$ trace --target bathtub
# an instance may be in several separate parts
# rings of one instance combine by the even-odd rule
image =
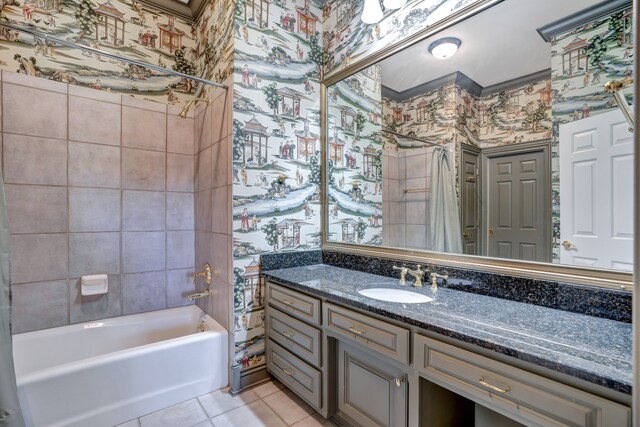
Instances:
[[[40,427],[49,426],[112,426],[226,386],[228,382],[228,331],[194,305],[19,334],[13,337],[13,349],[19,398],[28,426]],[[204,326],[204,332],[197,331]]]

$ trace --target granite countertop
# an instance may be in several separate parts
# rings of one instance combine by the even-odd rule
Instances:
[[[345,305],[364,310],[401,322],[431,331],[579,378],[627,394],[631,394],[632,382],[632,324],[533,305],[444,288],[438,290],[434,301],[416,304],[391,303],[362,296],[357,291],[364,288],[381,287],[396,287],[421,293],[433,297],[430,287],[416,288],[410,286],[400,286],[397,279],[350,270],[323,264],[266,271],[262,273],[275,281],[315,295],[328,298]]]

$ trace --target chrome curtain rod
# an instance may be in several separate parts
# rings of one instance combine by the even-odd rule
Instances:
[[[403,134],[385,129],[383,129],[382,132],[390,134],[395,136],[398,137],[409,139],[421,142],[425,144],[438,147],[440,145],[436,143],[417,137]]]
[[[164,73],[193,80],[202,83],[207,84],[227,90],[228,86],[202,78],[186,74],[162,67],[136,60],[128,58],[101,50],[71,42],[30,29],[7,23],[0,22],[0,27],[2,27],[21,32],[26,33],[38,38],[44,39],[44,41],[51,41],[61,45],[83,50],[92,53],[121,61],[134,65]]]

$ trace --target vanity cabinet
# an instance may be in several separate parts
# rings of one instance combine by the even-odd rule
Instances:
[[[321,369],[322,363],[322,332],[320,328],[321,300],[278,285],[268,282],[267,286],[266,329],[266,350],[267,370],[285,385],[317,410],[323,412],[323,373]]]
[[[461,405],[471,402],[476,402],[476,426],[489,424],[479,424],[479,419],[490,419],[492,410],[524,425],[547,426],[624,427],[630,424],[630,412],[629,408],[552,380],[441,342],[418,334],[414,334],[414,365],[419,374],[428,380],[465,398],[461,400]],[[431,423],[425,422],[420,425],[427,426]]]
[[[545,377],[511,365],[426,336],[425,330],[336,304],[330,299],[321,299],[278,284],[267,282],[266,341],[267,368],[272,374],[320,413],[341,424],[358,426],[423,427],[511,427],[532,426],[627,427],[631,425],[631,411],[629,407],[565,384],[554,378]]]
[[[359,349],[342,341],[338,341],[338,401],[337,406],[340,416],[362,426],[381,426],[398,427],[407,425],[407,383],[405,373],[400,369],[368,354],[365,349]]]

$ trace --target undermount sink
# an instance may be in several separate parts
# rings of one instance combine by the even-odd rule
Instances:
[[[424,303],[433,301],[433,298],[427,296],[416,292],[401,289],[389,288],[370,288],[366,289],[358,290],[361,295],[378,300],[399,303]]]

